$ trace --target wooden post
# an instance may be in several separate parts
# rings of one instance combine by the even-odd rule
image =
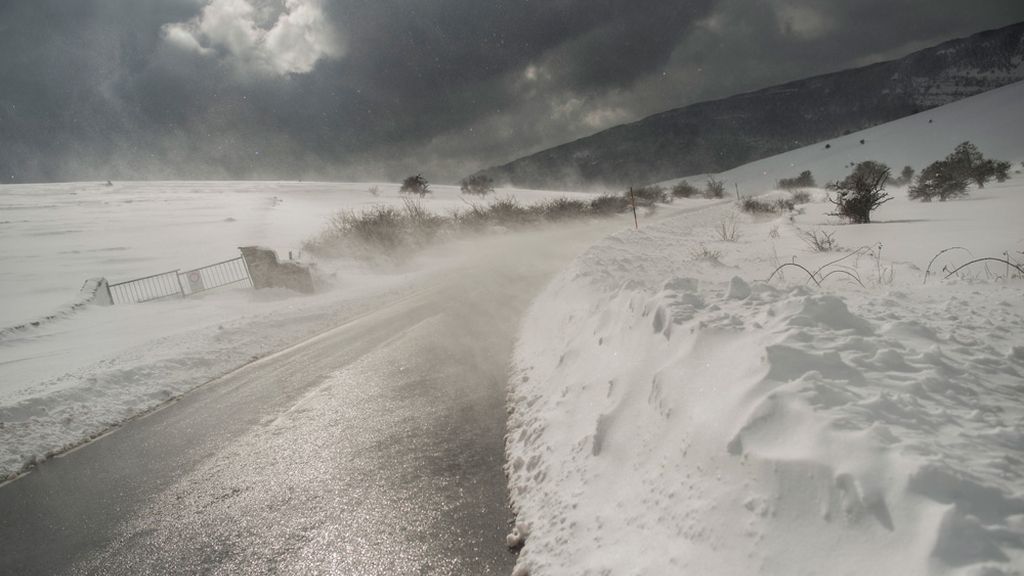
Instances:
[[[738,183],[735,183],[734,181],[734,185],[736,192],[737,200],[739,203],[740,199],[740,193],[738,187]]]
[[[639,229],[638,224],[635,201],[635,197],[634,192],[632,187],[630,187],[629,190],[631,202],[632,209],[634,216],[635,227],[637,231]]]

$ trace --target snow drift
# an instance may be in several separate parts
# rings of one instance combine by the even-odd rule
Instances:
[[[588,251],[536,301],[523,325],[511,383],[507,467],[518,526],[511,539],[526,538],[517,567],[518,574],[1017,574],[1024,568],[1024,284],[1010,268],[981,267],[944,278],[966,255],[950,252],[933,261],[930,280],[923,281],[931,256],[955,244],[978,256],[1024,253],[1024,185],[1017,179],[973,191],[966,202],[911,204],[902,188],[877,212],[877,224],[855,226],[838,224],[821,198],[791,216],[753,218],[721,205],[608,238]],[[752,187],[809,168],[819,173],[838,172],[836,157],[819,164],[817,146],[735,171]],[[985,117],[995,101],[1016,112],[1009,131],[1024,118],[1022,85],[931,112],[936,121],[967,126],[971,117]],[[950,151],[928,141],[912,147],[901,135],[921,121],[914,117],[872,130],[898,140],[907,152],[874,157],[893,165],[939,159]],[[818,286],[792,267],[765,281],[784,262],[845,270]],[[1020,139],[994,135],[986,153],[1018,163],[1024,155]],[[831,231],[846,250],[830,253],[812,252],[803,241],[810,230]],[[729,243],[718,232],[723,221],[736,221],[738,239]],[[969,130],[949,137],[958,141],[975,137]]]

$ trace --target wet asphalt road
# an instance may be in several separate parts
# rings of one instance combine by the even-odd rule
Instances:
[[[454,265],[422,282],[411,295],[369,303],[362,312],[334,330],[242,368],[93,443],[42,464],[29,475],[0,488],[0,575],[282,574],[467,575],[509,574],[514,558],[503,546],[510,518],[502,466],[507,366],[519,320],[532,298],[554,274],[594,240],[623,226],[624,220],[527,234],[509,234],[451,247],[464,252]]]

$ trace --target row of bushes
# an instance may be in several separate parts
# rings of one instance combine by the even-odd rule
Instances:
[[[763,199],[755,197],[746,197],[740,203],[740,207],[743,212],[754,214],[774,214],[794,210],[796,205],[795,199],[782,197],[771,199]]]
[[[486,205],[470,203],[469,208],[443,215],[430,212],[418,200],[406,199],[402,207],[379,204],[362,211],[345,211],[335,214],[329,221],[327,228],[316,237],[305,242],[303,249],[316,256],[335,257],[345,255],[359,257],[371,257],[405,251],[464,233],[480,231],[494,226],[513,227],[578,218],[607,216],[624,212],[630,208],[629,199],[622,195],[601,195],[588,200],[569,198],[558,198],[535,204],[523,205],[513,197],[500,198]]]
[[[668,189],[660,185],[650,185],[632,188],[632,194],[636,201],[637,206],[650,206],[656,203],[670,203],[679,198],[703,197],[710,199],[716,199],[724,197],[725,183],[709,176],[703,191],[685,180],[680,181]],[[626,191],[627,196],[631,193]]]
[[[625,193],[626,198],[634,197],[638,206],[648,206],[658,203],[669,203],[678,198],[688,198],[698,196],[712,199],[724,197],[725,189],[724,182],[716,180],[713,176],[709,176],[704,189],[699,189],[684,180],[674,185],[670,190],[658,185],[650,185],[633,188]],[[461,194],[483,196],[487,196],[495,191],[495,184],[493,178],[485,174],[479,173],[463,179],[460,183]],[[415,195],[422,198],[432,193],[428,182],[420,173],[404,179],[398,191],[403,194]],[[370,192],[376,197],[376,189]]]

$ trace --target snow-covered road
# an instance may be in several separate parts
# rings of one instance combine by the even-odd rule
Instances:
[[[508,574],[513,560],[503,546],[509,518],[502,470],[506,369],[521,314],[549,277],[595,240],[625,225],[624,218],[539,232],[497,235],[444,248],[466,254],[407,293],[363,301],[340,327],[248,365],[99,440],[41,464],[35,471],[0,488],[0,574],[276,573],[429,574]]]

